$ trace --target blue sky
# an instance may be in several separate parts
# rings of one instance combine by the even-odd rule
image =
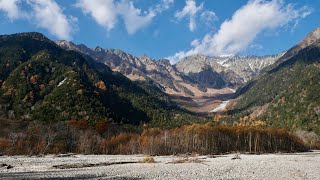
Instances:
[[[0,0],[0,34],[34,31],[40,32],[52,39],[66,39],[78,44],[82,43],[90,47],[118,48],[138,56],[145,54],[156,59],[169,57],[173,63],[186,56],[199,53],[211,56],[236,54],[243,55],[261,55],[276,54],[286,50],[301,40],[308,33],[320,25],[320,1],[316,0],[237,0],[154,0],[67,0]]]

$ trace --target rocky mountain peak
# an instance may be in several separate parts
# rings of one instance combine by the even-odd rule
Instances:
[[[317,28],[311,32],[309,33],[307,37],[309,37],[309,36],[314,38],[315,39],[319,39],[320,37],[320,27]]]
[[[118,49],[110,49],[97,46],[96,48],[89,48],[84,45],[76,45],[71,42],[65,41],[55,41],[59,46],[65,49],[78,51],[90,56],[94,59],[109,66],[113,70],[121,73],[132,80],[140,80],[151,79],[164,88],[166,92],[170,94],[188,95],[200,95],[206,92],[206,88],[222,88],[230,85],[231,88],[237,87],[257,75],[261,69],[275,62],[278,57],[264,56],[266,57],[248,56],[244,57],[238,56],[220,56],[212,57],[201,54],[196,54],[185,58],[173,66],[168,59],[161,59],[158,61],[145,55],[138,57]]]
[[[199,73],[210,70],[222,74],[227,81],[233,82],[232,84],[236,85],[240,85],[248,81],[260,73],[261,70],[270,65],[276,62],[282,55],[282,54],[270,56],[217,56],[213,57],[197,54],[185,58],[176,64],[177,69],[187,75],[191,73]]]
[[[146,55],[143,55],[138,58],[142,61],[145,62],[155,61],[155,60]]]
[[[99,47],[101,46],[96,46],[98,47],[94,48],[94,51],[105,51],[104,48]]]
[[[278,62],[273,65],[276,66],[285,61],[296,55],[299,51],[313,44],[318,41],[320,41],[320,27],[318,27],[307,35],[303,40],[296,45],[291,48],[280,58]]]
[[[84,49],[89,48],[87,46],[83,44],[79,44],[77,47],[80,49]]]
[[[299,44],[299,46],[303,48],[308,46],[312,44],[318,40],[320,39],[320,27],[317,28],[308,34],[306,38],[302,40]]]
[[[182,58],[182,62],[184,60],[204,60],[208,58],[209,57],[202,54],[196,54],[194,55],[193,55],[186,57],[183,59]]]
[[[54,41],[57,45],[65,49],[77,51],[80,51],[78,48],[73,42],[64,40],[56,40],[58,41]]]
[[[163,65],[166,66],[171,66],[170,61],[167,59],[160,59],[158,62]]]

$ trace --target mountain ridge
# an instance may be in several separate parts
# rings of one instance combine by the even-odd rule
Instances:
[[[208,96],[212,90],[228,88],[236,88],[240,86],[257,75],[262,69],[276,61],[281,55],[269,56],[264,56],[260,57],[256,56],[243,56],[221,57],[217,58],[200,55],[196,55],[188,57],[173,65],[167,59],[156,60],[146,56],[137,57],[118,49],[106,49],[99,47],[93,48],[89,48],[82,44],[76,46],[73,42],[63,41],[54,41],[62,48],[69,50],[74,50],[90,56],[94,59],[109,66],[113,70],[122,73],[130,79],[135,81],[140,80],[144,81],[149,79],[157,83],[159,87],[162,87],[163,91],[170,95],[191,96]],[[234,66],[238,67],[242,64],[234,60],[239,60],[239,59],[244,61],[256,60],[254,66],[255,67],[249,67],[250,62],[245,65],[248,67],[235,68]],[[204,65],[198,68],[199,70],[194,71],[188,69],[194,69],[199,61],[199,57],[205,60]],[[249,71],[242,74],[240,71]]]

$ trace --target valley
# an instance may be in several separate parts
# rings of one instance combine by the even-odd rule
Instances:
[[[199,0],[68,0],[0,0],[0,180],[33,179],[130,179],[134,180],[151,179],[237,179],[241,180],[280,179],[319,179],[320,173],[320,1],[266,0],[221,1]]]
[[[137,57],[117,49],[107,49],[99,47],[93,48],[89,48],[82,44],[76,46],[73,42],[63,41],[55,41],[56,44],[65,49],[79,52],[89,56],[99,62],[103,63],[108,66],[114,71],[120,72],[128,78],[134,81],[146,81],[151,80],[178,105],[183,108],[194,113],[202,115],[206,115],[219,106],[224,101],[230,99],[238,88],[258,75],[263,69],[277,61],[284,53],[278,55],[268,56],[233,56],[211,57],[200,55],[201,54],[187,57],[176,64],[170,64],[169,60],[164,59],[156,60],[146,56]]]
[[[0,36],[0,76],[1,82],[0,111],[3,127],[0,132],[4,137],[0,141],[0,153],[13,154],[32,154],[65,152],[116,154],[134,154],[138,153],[163,155],[193,151],[204,153],[224,153],[236,151],[262,153],[279,151],[284,152],[298,152],[320,147],[319,132],[319,56],[320,27],[312,32],[302,41],[284,53],[271,56],[229,56],[213,57],[198,55],[187,57],[173,65],[166,59],[156,60],[146,56],[137,57],[117,49],[89,48],[83,44],[77,45],[67,41],[53,41],[39,33],[22,33]],[[218,146],[209,146],[207,142],[224,145]],[[16,132],[9,131],[16,128]]]
[[[219,89],[215,90],[211,89],[210,93],[204,93],[199,96],[194,96],[188,97],[176,95],[171,95],[170,98],[180,106],[196,114],[206,116],[214,110],[218,108],[221,104],[225,104],[224,102],[229,100],[233,98],[235,94],[234,95],[234,90],[229,88],[224,88],[219,90]],[[223,109],[225,108],[220,108],[220,109],[215,112],[218,112],[225,110]]]

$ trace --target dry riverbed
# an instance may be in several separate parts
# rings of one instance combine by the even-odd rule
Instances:
[[[239,155],[240,159],[234,159],[235,154],[216,156],[197,156],[193,157],[163,156],[158,156],[154,157],[155,163],[140,163],[144,160],[144,155],[74,155],[67,157],[59,157],[52,155],[41,157],[11,156],[4,156],[0,157],[0,179],[320,179],[320,151],[314,151],[305,153],[285,154],[245,155],[243,154]]]

